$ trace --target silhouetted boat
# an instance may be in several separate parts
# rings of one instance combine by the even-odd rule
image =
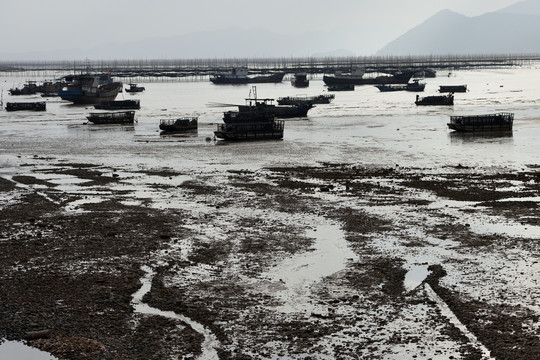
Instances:
[[[300,88],[308,87],[309,85],[309,81],[307,78],[307,74],[305,73],[296,73],[291,81],[292,86]]]
[[[86,117],[89,121],[95,124],[133,124],[134,120],[135,111],[120,111],[118,112],[99,112],[91,113]]]
[[[94,106],[95,109],[108,110],[128,110],[130,109],[135,110],[140,109],[140,100],[136,99],[132,99],[134,100],[123,100],[105,101],[95,105]]]
[[[145,87],[141,87],[134,83],[130,83],[132,84],[129,84],[129,88],[126,88],[125,91],[129,93],[136,93],[140,92],[145,91]]]
[[[253,140],[276,139],[282,139],[284,132],[284,120],[276,120],[272,119],[271,121],[248,121],[240,123],[232,123],[218,124],[217,129],[214,133],[217,138],[228,140]]]
[[[442,95],[428,96],[421,98],[417,94],[415,104],[418,105],[453,105],[454,103],[454,98],[453,94],[450,94],[446,95]]]
[[[416,92],[420,92],[424,91],[426,85],[425,83],[421,83],[420,84],[418,80],[414,80],[412,81],[414,82],[403,85],[404,84],[394,84],[378,85],[374,85],[382,92],[405,91]]]
[[[280,105],[305,105],[324,104],[328,104],[335,99],[335,94],[323,94],[315,96],[310,96],[282,97],[277,99],[277,103]]]
[[[234,68],[229,71],[217,73],[212,77],[210,79],[211,82],[215,84],[237,84],[260,83],[278,83],[282,82],[285,73],[278,73],[265,76],[261,76],[249,77],[247,68]]]
[[[198,117],[183,117],[176,119],[161,119],[159,126],[160,130],[167,132],[175,132],[193,130],[198,130]]]
[[[70,101],[76,104],[98,104],[102,102],[114,100],[119,92],[122,88],[122,82],[115,82],[107,75],[102,76],[94,75],[73,75],[64,78],[68,81],[67,86],[59,91],[58,95],[64,100]]]
[[[34,81],[28,81],[28,82],[24,84],[22,88],[19,88],[15,87],[8,90],[9,94],[13,96],[24,95],[33,95],[37,93],[38,91],[38,87],[36,82]]]
[[[447,124],[450,129],[461,132],[479,132],[502,131],[511,131],[513,126],[514,114],[512,113],[497,113],[493,114],[478,115],[462,116],[450,116],[450,123]]]
[[[6,111],[46,111],[46,103],[44,102],[7,102],[5,107]]]
[[[462,93],[467,91],[467,85],[445,85],[439,87],[439,92],[442,93],[454,93],[459,92],[457,93]]]
[[[355,85],[353,84],[339,84],[334,85],[329,85],[328,87],[328,91],[354,91],[355,89]]]
[[[343,84],[364,85],[391,84],[407,84],[414,74],[414,71],[400,72],[386,75],[371,77],[366,77],[364,71],[360,69],[355,69],[349,74],[345,74],[338,72],[333,76],[323,76],[323,80],[325,84],[330,86]]]

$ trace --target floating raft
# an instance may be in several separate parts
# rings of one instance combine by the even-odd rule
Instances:
[[[477,115],[467,116],[450,116],[450,122],[446,125],[453,130],[463,132],[478,132],[501,131],[511,131],[513,126],[514,113],[496,113],[494,114]]]

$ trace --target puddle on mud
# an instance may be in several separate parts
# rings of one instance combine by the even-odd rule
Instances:
[[[404,283],[405,290],[408,292],[415,290],[419,286],[420,286],[429,274],[428,267],[427,265],[415,265],[411,266],[405,276]]]
[[[57,358],[48,353],[32,347],[28,346],[21,342],[11,341],[6,341],[2,342],[0,338],[0,359],[19,360],[58,360]]]
[[[267,284],[271,293],[284,303],[275,309],[285,313],[304,312],[310,312],[314,310],[310,298],[310,289],[312,285],[320,281],[325,277],[336,273],[344,269],[348,261],[356,257],[355,253],[349,248],[345,238],[344,233],[339,224],[321,223],[313,230],[307,231],[307,236],[317,239],[313,245],[313,250],[285,260],[262,277],[270,280],[271,284]]]

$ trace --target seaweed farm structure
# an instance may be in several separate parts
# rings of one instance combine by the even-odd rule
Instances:
[[[449,129],[461,132],[488,132],[511,131],[513,126],[514,114],[512,113],[495,113],[493,114],[462,116],[451,116],[448,125]]]
[[[360,68],[368,72],[393,72],[409,70],[421,75],[431,74],[440,69],[451,69],[500,68],[516,66],[527,66],[540,60],[540,54],[502,54],[500,55],[478,55],[404,56],[328,57],[266,58],[182,59],[121,59],[99,60],[63,61],[0,61],[0,71],[6,72],[7,76],[22,72],[26,72],[33,75],[48,76],[52,73],[85,73],[89,68],[97,71],[113,73],[117,78],[129,78],[131,83],[134,79],[156,78],[209,77],[225,68],[244,67],[248,69],[249,75],[259,75],[281,73],[334,74],[339,71],[346,72],[353,68]]]
[[[451,93],[447,95],[438,95],[422,97],[422,98],[418,95],[417,94],[415,104],[418,105],[431,105],[435,106],[439,105],[443,105],[447,106],[454,105],[454,95]]]
[[[89,121],[95,124],[134,124],[134,119],[135,111],[119,111],[117,112],[97,112],[91,113],[86,117]]]
[[[5,107],[6,111],[46,111],[46,103],[44,102],[7,102]]]

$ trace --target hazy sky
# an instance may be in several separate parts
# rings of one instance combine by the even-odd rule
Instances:
[[[447,9],[469,16],[476,16],[514,4],[519,0],[277,0],[271,1],[249,0],[84,0],[0,0],[0,35],[1,53],[28,52],[75,48],[87,48],[108,43],[120,43],[155,37],[175,36],[197,31],[216,30],[231,27],[267,29],[280,34],[299,33],[315,31],[345,30],[351,44],[349,49],[360,55],[372,54],[387,43],[428,18],[440,10]]]

